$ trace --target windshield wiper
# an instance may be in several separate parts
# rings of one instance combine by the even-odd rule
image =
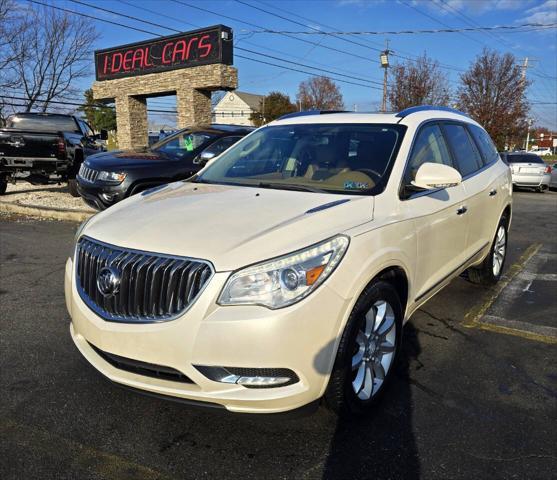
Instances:
[[[330,193],[325,190],[306,185],[298,184],[271,183],[265,182],[261,182],[255,185],[257,187],[262,188],[279,189],[299,191],[304,191],[316,193]]]

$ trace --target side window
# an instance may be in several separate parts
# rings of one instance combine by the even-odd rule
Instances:
[[[475,125],[469,125],[468,127],[480,150],[483,156],[484,164],[489,164],[497,160],[499,155],[497,149],[489,135],[485,130]]]
[[[447,137],[447,139],[457,162],[457,168],[463,177],[464,177],[478,170],[484,165],[479,152],[466,130],[464,126],[456,124],[446,124],[444,127]]]
[[[416,172],[421,165],[428,162],[444,164],[449,166],[453,166],[449,151],[439,126],[435,124],[424,126],[418,132],[404,176],[404,185],[409,185],[411,181],[415,179]]]
[[[227,149],[235,143],[242,137],[239,136],[228,136],[230,137],[225,137],[218,140],[203,150],[202,154],[209,155],[213,157],[218,155]]]

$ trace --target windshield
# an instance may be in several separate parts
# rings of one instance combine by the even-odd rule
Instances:
[[[206,183],[229,184],[351,194],[377,194],[384,188],[395,156],[406,127],[398,125],[334,124],[291,125],[264,127],[242,140],[225,152],[201,174],[194,181]]]
[[[211,139],[217,135],[202,131],[194,132],[190,130],[186,130],[172,136],[165,138],[151,147],[151,150],[162,153],[175,158],[182,158],[190,155],[204,145]]]

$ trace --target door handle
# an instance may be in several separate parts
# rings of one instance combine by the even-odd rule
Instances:
[[[497,190],[496,189],[493,189],[489,192],[489,196],[495,196],[497,194]]]
[[[462,215],[466,213],[467,211],[467,207],[465,206],[461,206],[461,207],[457,209],[457,215]]]

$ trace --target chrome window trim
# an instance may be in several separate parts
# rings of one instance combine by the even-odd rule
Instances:
[[[81,299],[87,307],[100,317],[107,321],[112,322],[130,324],[142,324],[163,323],[174,320],[185,314],[197,301],[213,278],[216,271],[213,265],[210,261],[193,257],[180,256],[130,248],[122,247],[98,240],[92,237],[86,235],[82,235],[77,239],[75,249],[74,277],[76,288]],[[173,315],[161,318],[135,317],[135,318],[109,314],[95,304],[81,287],[78,274],[78,264],[79,260],[78,249],[78,245],[82,238],[102,246],[128,253],[154,256],[160,258],[197,262],[205,264],[210,268],[210,274],[202,287],[185,308]]]

